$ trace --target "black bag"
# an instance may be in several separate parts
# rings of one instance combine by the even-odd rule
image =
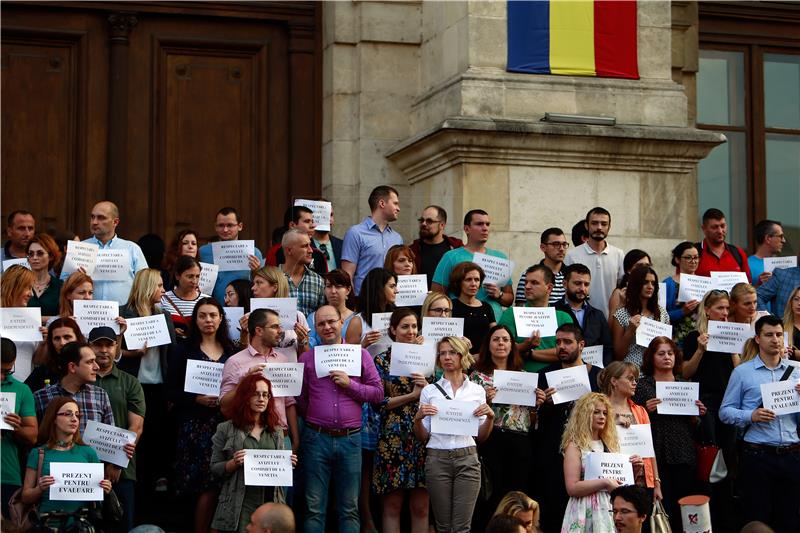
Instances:
[[[112,489],[109,493],[105,495],[102,508],[102,515],[103,523],[107,525],[115,525],[121,523],[124,513],[123,508],[117,496],[112,487]]]

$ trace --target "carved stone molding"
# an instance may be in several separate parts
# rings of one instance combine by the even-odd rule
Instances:
[[[108,17],[108,21],[110,29],[110,41],[114,44],[128,44],[129,37],[130,33],[138,23],[138,18],[135,13],[119,12],[117,13],[113,13]]]

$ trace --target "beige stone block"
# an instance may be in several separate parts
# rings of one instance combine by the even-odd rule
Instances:
[[[505,68],[507,59],[507,21],[503,18],[495,18],[471,16],[469,20],[469,66]]]
[[[674,272],[674,268],[670,264],[672,248],[678,244],[679,240],[647,237],[615,237],[609,238],[609,242],[627,252],[633,249],[638,249],[646,251],[651,258],[653,266],[657,273],[659,282],[663,282],[665,278],[671,276]]]
[[[468,2],[463,0],[455,0],[453,1],[440,2],[443,4],[443,13],[442,24],[444,27],[448,27],[460,21],[468,15]]]
[[[358,143],[358,173],[361,185],[370,188],[382,184],[407,183],[407,180],[401,170],[384,156],[396,142],[391,140],[370,139],[362,138]]]
[[[363,217],[369,214],[365,201],[362,207],[359,203],[358,190],[359,192],[359,186],[337,184],[323,188],[323,194],[328,200],[332,202],[334,214],[334,219],[333,234],[342,238],[349,227],[361,221]]]
[[[332,102],[331,104],[332,97],[328,96],[324,96],[322,104],[322,143],[324,144],[334,139],[333,138]]]
[[[422,9],[421,4],[417,4],[394,2],[361,2],[360,7],[360,37],[362,41],[395,42],[400,43],[417,44],[421,42],[421,19]]]
[[[321,184],[323,191],[328,187],[333,185],[332,169],[333,165],[333,146],[332,142],[323,142],[321,149]]]
[[[455,75],[463,72],[467,69],[469,64],[468,45],[468,28],[467,19],[465,18],[456,24],[444,29],[442,41],[442,58],[441,69],[438,76],[434,76],[432,85],[435,85]]]
[[[463,206],[464,212],[478,208],[483,209],[490,214],[493,231],[507,231],[509,226],[509,212],[508,208],[509,190],[509,167],[500,165],[474,164],[465,164],[463,182]]]
[[[412,108],[412,134],[423,131],[440,123],[447,117],[458,115],[461,111],[461,97],[460,84],[454,84],[421,101]]]
[[[330,182],[334,184],[354,186],[359,182],[358,154],[358,142],[354,141],[332,141],[325,145],[323,152],[323,160],[329,159],[328,167],[329,169],[325,174],[330,176]],[[328,156],[326,152],[330,152]]]
[[[641,236],[673,239],[677,241],[684,240],[688,234],[687,230],[686,221],[691,219],[695,211],[695,188],[691,175],[683,174],[667,174],[653,173],[642,175],[640,187],[640,194],[641,202],[639,208],[641,219]]]
[[[420,48],[420,89],[422,93],[429,91],[433,86],[441,81],[441,75],[443,67],[443,35],[437,34],[436,36],[422,44]]]
[[[444,2],[428,1],[422,3],[421,22],[422,32],[422,42],[429,40],[440,34],[444,28],[443,24],[444,14]]]
[[[335,94],[330,97],[331,113],[331,132],[332,138],[338,141],[352,141],[359,139],[359,125],[361,121],[359,105],[359,95],[355,94]]]
[[[362,92],[359,97],[360,105],[360,136],[369,138],[386,139],[397,141],[404,139],[409,135],[410,117],[410,109],[414,99],[410,96],[400,95],[384,92]]]
[[[326,42],[349,43],[354,44],[358,42],[358,27],[357,23],[358,17],[356,3],[344,1],[342,2],[325,2],[323,5],[323,19],[327,22],[323,25],[327,30]]]
[[[640,27],[638,30],[638,64],[640,77],[643,79],[653,78],[660,79],[671,79],[671,46],[670,42],[671,38],[671,28]]]
[[[637,19],[639,28],[647,26],[654,27],[669,27],[671,23],[671,2],[668,0],[650,0],[637,3]]]
[[[358,48],[360,63],[360,87],[361,91],[386,92],[397,94],[416,95],[418,90],[419,82],[419,56],[418,47],[411,45],[387,44],[361,43]]]
[[[497,117],[504,116],[504,92],[503,87],[493,83],[487,82],[463,82],[461,94],[462,101],[461,108],[461,115],[466,116],[474,116]]]
[[[330,93],[354,93],[359,91],[359,66],[358,47],[348,44],[334,44],[327,49],[324,61],[328,61],[324,70],[330,69],[329,80],[330,78]],[[328,94],[325,90],[323,86],[323,94]]]
[[[641,123],[641,94],[636,91],[615,92],[613,87],[583,87],[575,92],[576,113],[580,115],[599,116],[614,116],[621,124],[634,124]]]
[[[638,235],[641,227],[639,213],[634,206],[640,206],[640,175],[635,172],[629,172],[594,170],[597,182],[596,187],[596,203],[586,206],[582,214],[584,215],[592,207],[596,205],[604,207],[611,213],[612,219],[611,236],[623,236]]]
[[[575,114],[577,109],[576,94],[575,90],[569,90],[567,86],[541,84],[531,85],[515,84],[506,84],[505,95],[505,116],[511,118],[541,118],[545,112]]]
[[[489,17],[506,19],[507,10],[505,1],[499,0],[470,0],[468,3],[468,12],[470,16]]]
[[[676,91],[673,93],[657,96],[644,95],[643,118],[643,123],[655,125],[659,125],[683,127],[687,126],[687,100],[686,95],[682,92]]]

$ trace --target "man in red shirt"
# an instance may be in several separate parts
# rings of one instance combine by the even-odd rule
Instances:
[[[695,274],[701,276],[710,276],[711,271],[728,272],[745,272],[749,281],[752,279],[747,260],[747,255],[742,248],[725,242],[727,234],[727,225],[724,213],[718,209],[712,208],[705,211],[702,218],[702,229],[705,238],[697,247],[700,252],[700,262]]]

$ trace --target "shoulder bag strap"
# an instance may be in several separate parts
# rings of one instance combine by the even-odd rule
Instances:
[[[446,399],[451,400],[453,399],[446,393],[446,391],[437,383],[439,382],[434,382],[434,384],[436,387],[442,394]]]
[[[39,450],[38,462],[37,471],[36,485],[38,486],[38,481],[40,477],[41,479],[42,474],[43,464],[45,452],[43,447],[40,447]]]
[[[172,306],[178,313],[181,317],[186,318],[186,316],[182,313],[180,309],[170,297],[166,294],[164,294],[164,297]]]

